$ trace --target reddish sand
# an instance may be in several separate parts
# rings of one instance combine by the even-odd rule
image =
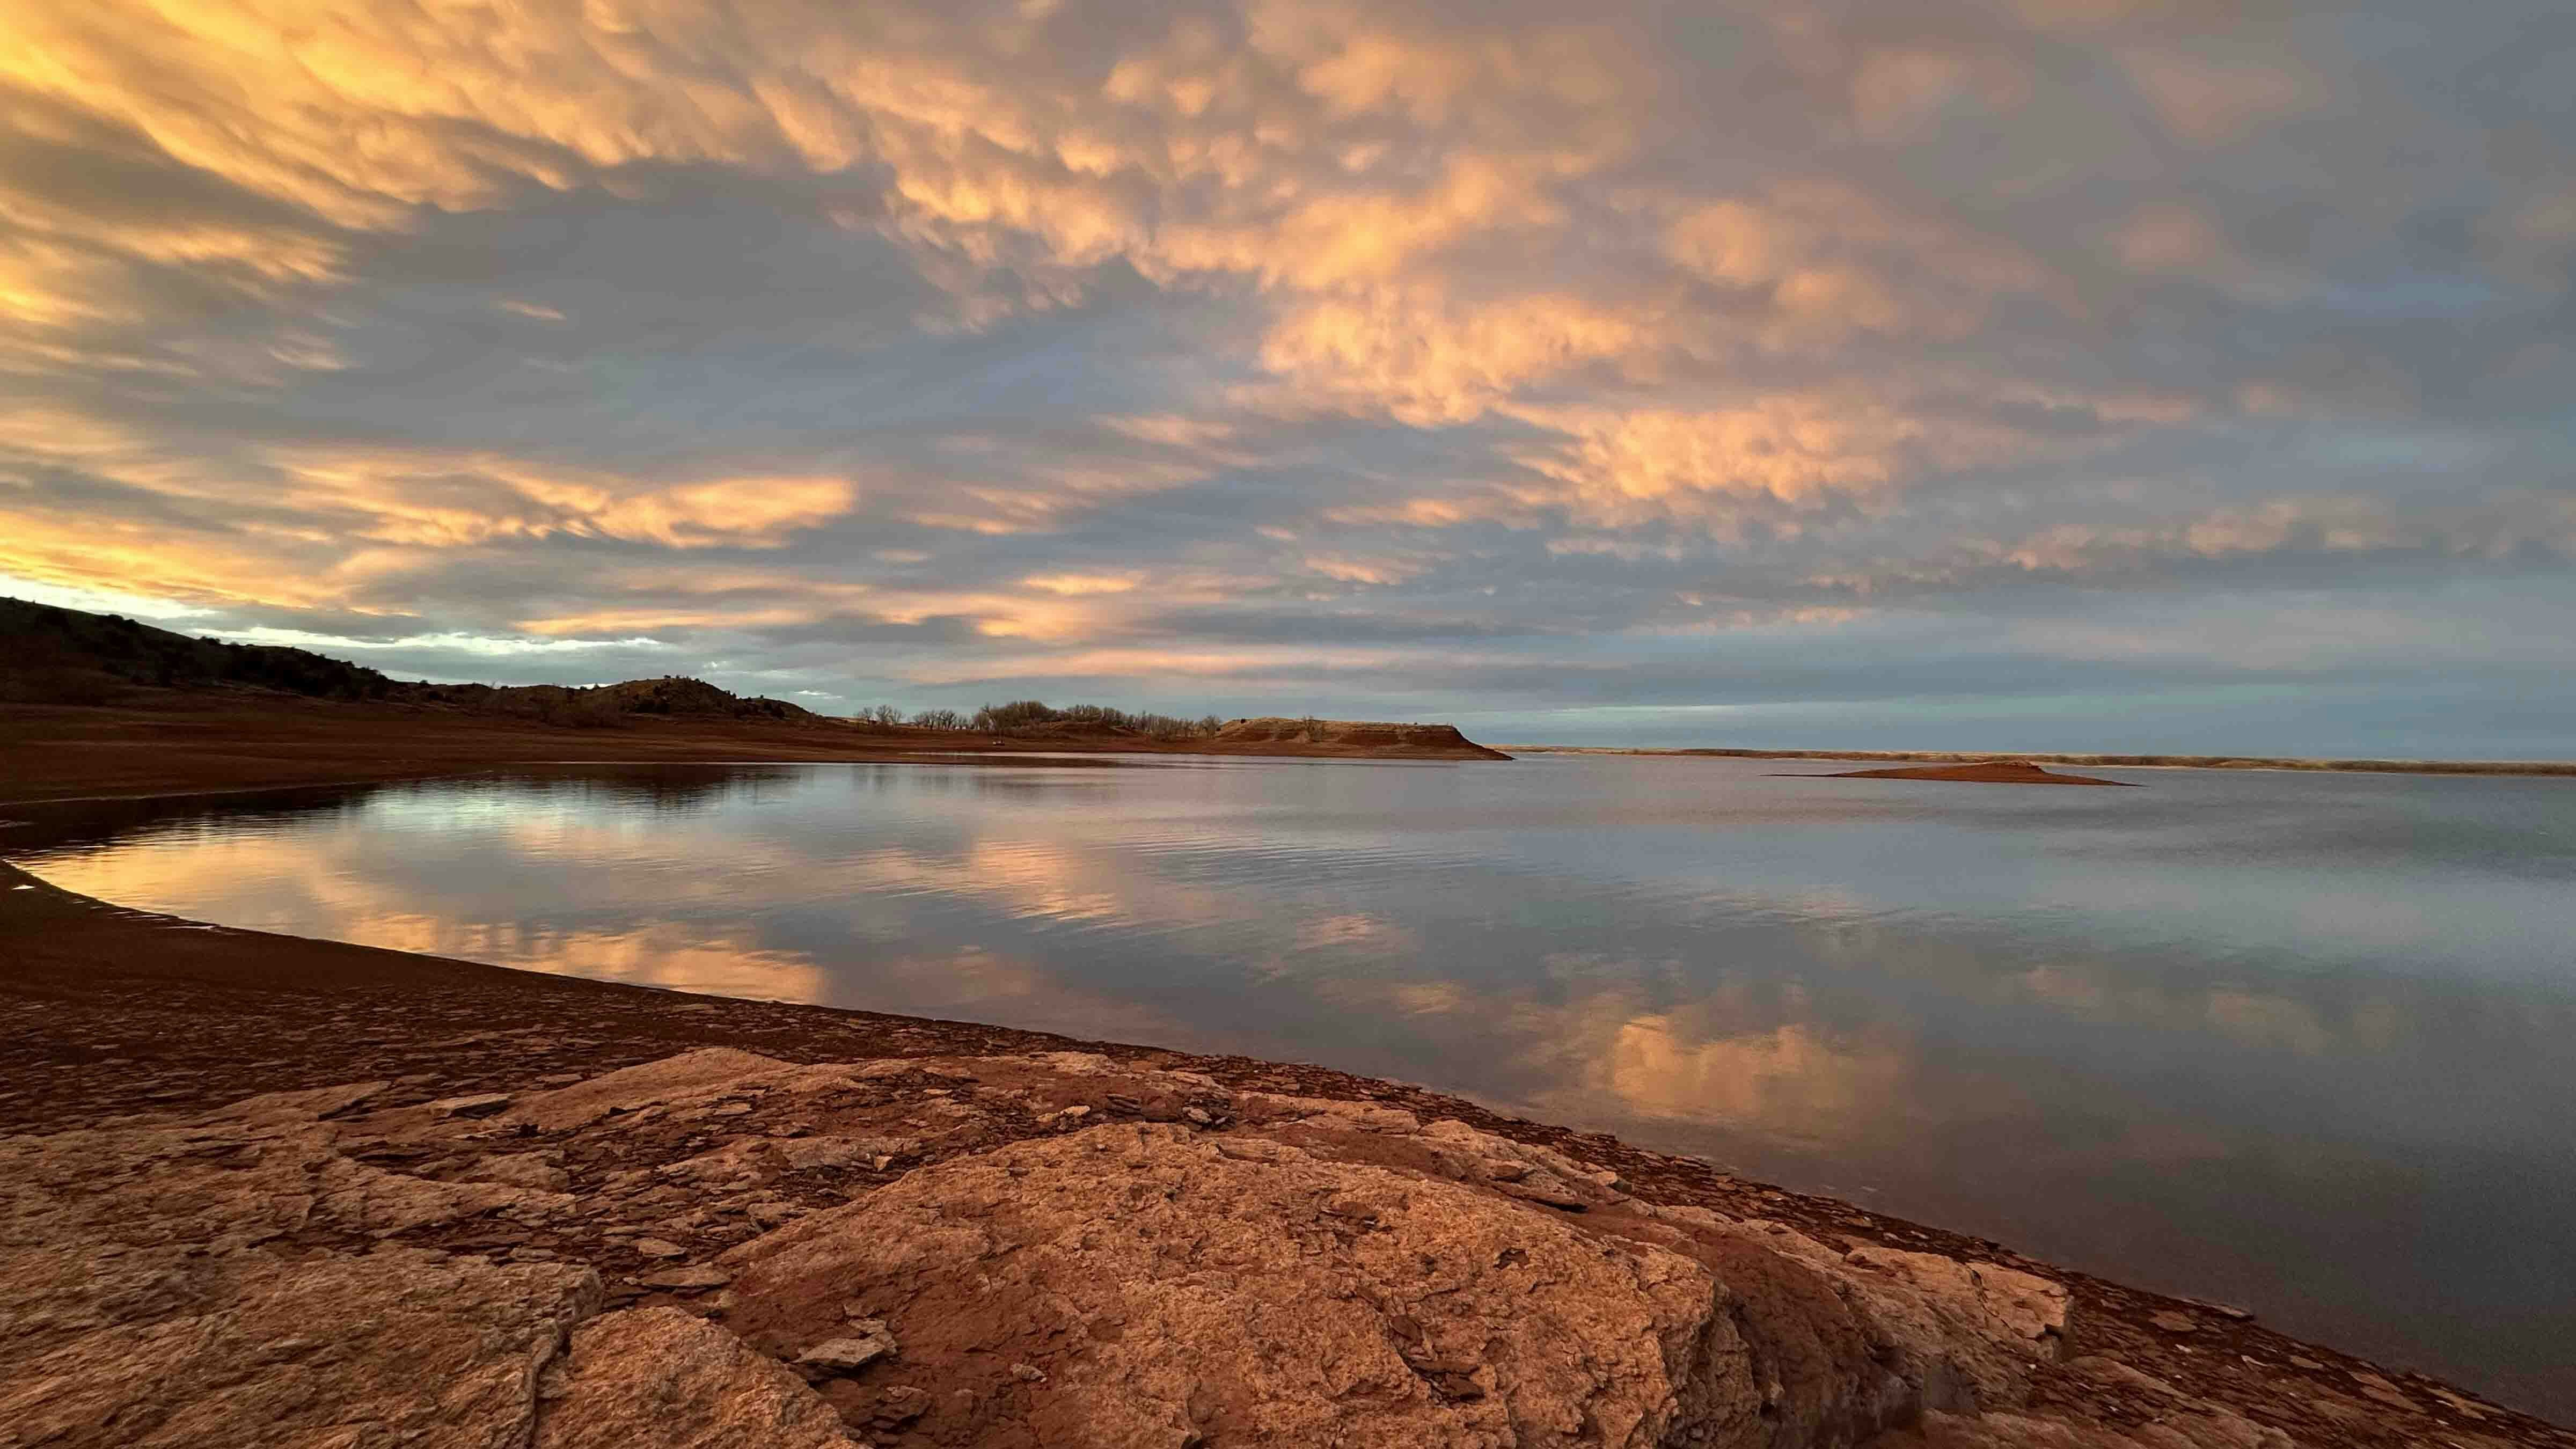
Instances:
[[[2132,783],[2054,773],[2027,762],[1986,762],[1956,765],[1877,769],[1818,775],[1784,776],[1791,778],[1866,778],[2018,784],[2135,787]]]

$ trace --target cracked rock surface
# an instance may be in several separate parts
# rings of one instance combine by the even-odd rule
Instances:
[[[382,1081],[260,1095],[205,1114],[125,1117],[0,1143],[0,1443],[541,1446],[900,1445],[1298,1446],[2075,1445],[2284,1449],[2298,1440],[2106,1358],[2069,1357],[2069,1291],[2020,1267],[1818,1238],[1782,1222],[1641,1200],[1610,1170],[1561,1151],[1378,1103],[1227,1089],[1210,1076],[1068,1052],[802,1064],[717,1046],[455,1111],[450,1100],[386,1106]],[[2050,1408],[2038,1383],[2067,1374],[2157,1401],[2154,1419],[2132,1427]]]

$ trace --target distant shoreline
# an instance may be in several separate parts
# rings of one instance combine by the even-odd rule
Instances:
[[[605,727],[576,727],[515,716],[262,693],[133,689],[115,706],[0,703],[0,806],[365,783],[482,773],[496,768],[585,762],[677,765],[786,763],[1113,766],[1112,754],[1377,761],[1484,761],[1508,758],[1467,740],[1446,725],[1404,726],[1318,720],[1242,721],[1255,737],[1164,740],[1128,735],[1063,733],[1022,736],[880,724],[823,717],[734,719],[632,713]]]
[[[2090,753],[1897,751],[1865,750],[1611,747],[1507,743],[1494,747],[1515,754],[1575,754],[1764,759],[1768,760],[1901,761],[1957,764],[2012,762],[2093,766],[2409,774],[2576,777],[2576,761],[2468,761],[2282,758],[2241,756]]]

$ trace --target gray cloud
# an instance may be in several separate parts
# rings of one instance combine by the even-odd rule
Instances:
[[[177,610],[192,628],[274,631],[410,673],[518,680],[689,670],[822,702],[956,704],[1009,692],[1088,693],[1156,707],[1430,713],[1659,739],[1870,720],[1862,745],[1936,729],[2256,733],[2226,749],[2292,750],[2316,729],[2463,754],[2530,752],[2576,628],[2576,499],[2566,401],[2576,383],[2576,143],[2559,6],[2498,4],[2428,23],[2408,6],[1960,3],[1920,7],[1241,4],[639,7],[461,12],[362,6],[206,65],[207,34],[267,35],[226,0],[191,8],[29,6],[0,28],[0,587]],[[2410,701],[2448,689],[2488,701],[2429,720]]]

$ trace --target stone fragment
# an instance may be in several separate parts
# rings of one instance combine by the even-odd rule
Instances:
[[[797,1363],[834,1373],[853,1374],[881,1359],[898,1353],[898,1343],[884,1322],[877,1319],[856,1319],[850,1325],[852,1333],[826,1340],[811,1347],[798,1357]]]
[[[920,1419],[930,1406],[930,1395],[923,1389],[908,1385],[894,1385],[880,1390],[866,1417],[870,1426],[882,1430],[893,1431]]]
[[[384,1092],[392,1083],[385,1081],[372,1081],[293,1091],[262,1094],[233,1103],[201,1119],[210,1122],[229,1121],[258,1126],[275,1126],[334,1117]]]
[[[1216,1151],[1225,1158],[1236,1161],[1277,1163],[1310,1159],[1311,1155],[1294,1146],[1257,1137],[1225,1137],[1215,1143]]]
[[[2198,1320],[2187,1314],[2171,1310],[2159,1310],[2149,1315],[2148,1321],[2157,1328],[2165,1332],[2177,1335],[2189,1335],[2197,1332],[2201,1326]]]
[[[732,1275],[720,1268],[701,1264],[663,1270],[638,1280],[646,1286],[679,1291],[695,1291],[721,1287],[730,1281]]]
[[[562,1211],[570,1205],[569,1197],[500,1183],[482,1182],[452,1183],[381,1170],[337,1155],[321,1161],[308,1189],[317,1194],[308,1200],[310,1216],[353,1232],[382,1237],[501,1211],[539,1219]]]
[[[787,1167],[797,1171],[846,1168],[887,1155],[887,1149],[898,1144],[878,1140],[835,1136],[813,1137],[771,1142],[770,1148]]]
[[[514,1119],[527,1121],[543,1130],[558,1131],[585,1126],[617,1112],[635,1112],[677,1099],[711,1097],[745,1082],[796,1070],[791,1064],[741,1050],[717,1047],[697,1049],[669,1058],[616,1071],[527,1099],[511,1114]]]
[[[2063,1286],[2035,1275],[1985,1262],[1968,1262],[1944,1256],[1860,1244],[1847,1253],[1847,1261],[1891,1275],[1915,1289],[1925,1301],[1951,1311],[1978,1335],[2025,1351],[2065,1335],[2070,1296]]]
[[[2404,1409],[2415,1408],[2413,1400],[2392,1382],[2380,1374],[2364,1371],[2352,1375],[2366,1397],[2387,1406]]]
[[[1570,1212],[1581,1212],[1587,1209],[1586,1201],[1549,1174],[1536,1173],[1517,1180],[1498,1184],[1496,1190],[1508,1196]]]
[[[636,1239],[630,1246],[640,1255],[655,1258],[675,1258],[687,1256],[687,1249],[665,1239],[649,1236]]]
[[[485,1093],[440,1099],[425,1104],[426,1109],[442,1117],[477,1118],[495,1115],[507,1107],[513,1099],[510,1093]]]

